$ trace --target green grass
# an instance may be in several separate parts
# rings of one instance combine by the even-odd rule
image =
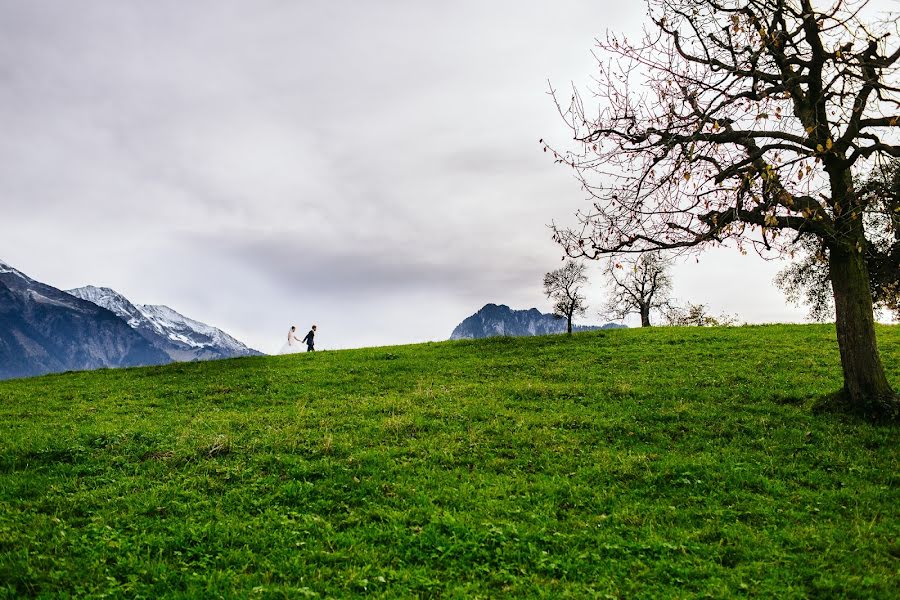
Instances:
[[[0,383],[0,596],[219,597],[539,597],[556,598],[779,597],[897,598],[900,587],[900,505],[897,428],[810,413],[814,401],[840,388],[840,368],[833,326],[763,326],[725,329],[673,328],[595,332],[575,335],[442,343],[59,375]],[[900,326],[878,328],[881,353],[892,383],[900,389]]]

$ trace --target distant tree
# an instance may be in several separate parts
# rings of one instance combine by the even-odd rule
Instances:
[[[670,325],[675,326],[698,326],[702,327],[713,326],[731,326],[736,325],[738,321],[737,316],[723,314],[717,317],[710,315],[708,307],[704,304],[696,304],[688,302],[685,306],[681,307],[670,304],[665,313],[666,322]]]
[[[572,334],[573,319],[574,315],[583,315],[587,309],[584,297],[581,292],[581,286],[587,282],[586,269],[585,264],[570,259],[562,268],[547,273],[544,277],[544,292],[548,298],[554,302],[553,314],[559,318],[567,318],[567,333]]]
[[[827,250],[811,238],[803,240],[798,244],[797,255],[795,261],[777,274],[774,281],[789,302],[796,305],[806,304],[809,310],[809,317],[816,321],[823,322],[834,318],[834,305],[829,272]]]
[[[563,103],[552,89],[561,113],[577,142],[573,150],[562,152],[543,147],[579,178],[592,203],[574,228],[554,227],[554,236],[572,258],[715,246],[732,239],[742,251],[749,245],[761,252],[789,253],[800,238],[811,236],[826,247],[844,384],[831,405],[874,418],[900,419],[900,400],[889,384],[877,347],[869,269],[864,257],[874,234],[863,215],[873,199],[863,192],[860,174],[890,157],[900,157],[900,83],[898,75],[899,48],[896,21],[864,22],[865,1],[837,0],[821,4],[803,0],[648,0],[648,15],[652,24],[639,44],[613,35],[598,43],[598,70],[590,104],[576,91]]]
[[[651,311],[658,312],[665,310],[669,305],[672,283],[668,271],[671,262],[659,252],[648,252],[633,258],[612,259],[608,261],[605,271],[608,281],[611,294],[605,306],[605,314],[614,319],[623,319],[629,314],[640,314],[642,328],[651,326],[650,317]]]
[[[862,187],[861,193],[869,196],[863,215],[870,233],[869,244],[865,247],[864,256],[867,264],[873,303],[876,310],[885,310],[893,313],[895,319],[900,320],[900,160],[894,159],[885,165],[874,170]],[[809,316],[818,322],[833,319],[835,310],[829,268],[829,249],[813,236],[807,236],[798,243],[798,256],[793,263],[778,273],[776,283],[789,301],[795,304],[805,303],[809,308]]]

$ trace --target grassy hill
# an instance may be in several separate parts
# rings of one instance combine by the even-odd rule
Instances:
[[[727,329],[671,328],[596,332],[574,335],[442,343],[60,375],[0,383],[0,597],[51,595],[226,597],[494,597],[504,594],[541,597],[801,597],[896,598],[900,560],[900,498],[898,429],[810,414],[813,401],[841,387],[835,332],[831,326],[763,326]],[[900,389],[900,327],[880,327],[879,342],[891,382]]]

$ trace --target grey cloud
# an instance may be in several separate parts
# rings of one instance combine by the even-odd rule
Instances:
[[[469,254],[462,255],[450,245],[417,246],[405,240],[376,238],[360,243],[337,243],[318,245],[313,235],[306,236],[301,232],[290,235],[275,233],[267,236],[253,235],[193,238],[185,243],[202,247],[212,246],[231,261],[257,270],[259,274],[287,287],[301,286],[309,292],[326,297],[410,294],[423,289],[432,291],[437,295],[458,297],[473,302],[486,298],[498,298],[505,293],[517,293],[535,286],[535,260],[504,260],[492,253],[491,244],[487,239],[481,248],[469,248]],[[451,252],[454,257],[465,256],[463,261],[447,260]]]
[[[314,316],[323,322],[323,341],[338,346],[445,338],[457,321],[489,301],[541,307],[540,276],[561,257],[545,226],[582,208],[582,194],[569,174],[540,153],[538,138],[565,140],[567,133],[546,94],[546,81],[588,83],[594,63],[589,50],[606,27],[635,32],[643,17],[642,7],[614,1],[484,2],[229,0],[96,0],[76,3],[59,0],[0,1],[0,256],[36,277],[66,288],[92,283],[112,286],[141,302],[169,304],[188,315],[217,324],[265,350],[286,322]],[[760,270],[760,285],[769,286],[768,271]]]

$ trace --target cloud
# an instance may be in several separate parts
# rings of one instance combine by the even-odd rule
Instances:
[[[297,288],[312,294],[336,297],[368,297],[374,295],[404,295],[425,289],[441,296],[452,296],[475,302],[481,299],[497,297],[503,293],[525,290],[535,286],[534,263],[530,261],[491,261],[490,255],[480,262],[475,254],[460,262],[448,260],[448,245],[436,245],[422,248],[404,239],[386,239],[375,236],[366,241],[358,240],[352,244],[319,244],[315,238],[301,233],[290,234],[225,236],[221,238],[194,238],[189,242],[198,247],[211,246],[230,261],[243,265],[245,269],[256,269],[259,275],[282,282],[286,289]]]
[[[588,84],[594,61],[589,50],[604,28],[636,31],[644,9],[614,1],[424,3],[407,0],[373,3],[308,0],[99,1],[86,3],[31,0],[0,3],[0,130],[0,255],[29,274],[64,288],[91,283],[115,287],[136,301],[168,304],[190,316],[216,324],[264,349],[279,346],[284,322],[314,318],[324,323],[322,343],[343,346],[445,338],[456,323],[488,301],[541,307],[540,275],[557,266],[561,252],[550,240],[547,224],[581,209],[583,195],[570,175],[541,153],[537,139],[568,136],[546,93],[547,82]]]

